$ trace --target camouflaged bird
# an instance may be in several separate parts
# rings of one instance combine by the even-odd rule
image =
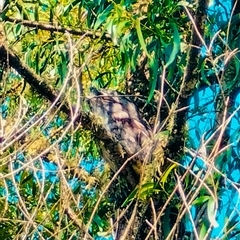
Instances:
[[[112,156],[114,152],[118,151],[118,155],[121,155],[121,159],[135,155],[132,165],[134,171],[140,174],[142,164],[151,149],[149,142],[151,135],[150,127],[142,120],[134,103],[127,97],[116,91],[102,89],[98,91],[96,88],[92,88],[88,98],[88,102],[92,116],[97,124],[103,131],[97,134],[97,138],[104,140],[110,139],[117,144],[115,144],[115,149],[109,152],[107,158],[114,158],[115,166],[111,166],[115,170],[120,167],[123,162],[124,161],[116,162],[116,158]]]

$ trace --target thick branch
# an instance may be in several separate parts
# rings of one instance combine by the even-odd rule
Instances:
[[[42,78],[41,78],[32,70],[24,63],[21,60],[18,56],[3,43],[0,47],[0,51],[1,61],[6,63],[8,64],[14,69],[24,78],[26,82],[32,86],[39,94],[43,96],[51,102],[54,102],[57,97],[56,93],[44,82]],[[61,103],[61,101],[57,101],[56,107],[60,106],[61,110],[67,114],[71,113],[67,106]]]
[[[185,79],[183,80],[184,82],[184,86],[182,92],[182,96],[183,98],[187,98],[192,95],[194,89],[195,89],[196,85],[199,80],[199,67],[200,51],[202,44],[202,42],[199,36],[204,36],[204,29],[206,16],[207,12],[208,0],[199,0],[198,3],[197,9],[195,13],[194,22],[192,29],[192,35],[190,45],[191,46],[190,50],[188,54],[188,59],[187,63]]]
[[[179,99],[179,103],[178,107],[179,109],[184,108],[189,105],[189,100],[193,93],[196,88],[196,85],[199,80],[199,70],[200,50],[202,45],[202,41],[199,37],[200,35],[204,39],[204,32],[206,13],[208,4],[208,0],[199,0],[197,8],[195,14],[192,30],[191,42],[189,43],[190,49],[188,55],[186,67],[186,71],[184,79],[182,79],[183,83],[181,87],[181,94]],[[172,137],[173,141],[169,143],[168,149],[172,156],[172,153],[176,154],[176,158],[182,155],[185,137],[184,127],[186,123],[186,115],[187,109],[180,111],[176,114],[175,127],[175,133]]]
[[[86,30],[82,31],[75,30],[71,28],[68,28],[60,26],[56,24],[51,24],[44,22],[33,21],[18,19],[13,18],[9,17],[6,16],[4,20],[10,22],[15,23],[13,24],[18,24],[18,23],[28,27],[37,28],[37,29],[46,30],[52,32],[58,32],[63,33],[67,32],[74,35],[81,36],[85,35],[84,36],[92,38],[100,37],[105,39],[106,40],[111,40],[111,39],[110,35],[106,34],[103,35],[102,32],[94,32]]]

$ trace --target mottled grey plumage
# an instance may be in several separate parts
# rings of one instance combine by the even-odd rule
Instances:
[[[146,145],[150,138],[150,129],[146,123],[142,120],[136,107],[134,103],[130,101],[130,99],[121,94],[116,91],[102,89],[98,90],[92,87],[90,96],[88,97],[88,101],[90,108],[91,112],[95,119],[98,119],[98,123],[104,130],[102,136],[96,136],[100,138],[100,139],[109,138],[116,142],[120,144],[124,152],[128,157],[133,155],[139,152],[138,156],[135,159],[142,162],[149,151],[151,146]],[[134,162],[138,165],[140,163]]]

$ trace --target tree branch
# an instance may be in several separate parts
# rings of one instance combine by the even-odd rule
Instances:
[[[17,71],[25,80],[28,83],[41,95],[43,96],[51,102],[53,103],[57,97],[57,94],[44,82],[42,78],[41,78],[31,69],[24,63],[22,61],[15,53],[6,46],[6,44],[2,43],[0,47],[0,51],[1,61],[4,62]],[[70,111],[68,107],[60,101],[56,102],[56,107],[60,107],[62,111],[66,113],[66,114],[70,114]]]
[[[111,37],[108,33],[102,34],[102,32],[93,32],[88,30],[80,31],[69,28],[63,27],[56,24],[52,24],[44,22],[33,21],[18,19],[13,18],[9,17],[6,16],[4,20],[10,22],[15,23],[13,24],[18,24],[18,23],[27,27],[37,28],[42,30],[46,30],[52,32],[58,32],[63,33],[68,32],[71,34],[79,36],[84,36],[92,38],[102,38],[109,41],[111,40]]]

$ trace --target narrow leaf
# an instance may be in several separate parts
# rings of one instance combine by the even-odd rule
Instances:
[[[147,49],[144,38],[143,37],[142,31],[141,29],[140,22],[139,18],[137,19],[136,19],[135,23],[138,37],[140,44],[142,48],[148,57],[149,59],[153,59],[152,58],[149,54],[147,50]]]
[[[207,201],[208,201],[210,197],[208,196],[201,196],[199,197],[193,201],[192,205],[202,204]]]
[[[166,67],[168,67],[175,59],[180,47],[180,38],[178,30],[176,26],[176,24],[172,23],[171,25],[173,29],[174,33],[173,34],[173,48],[169,58],[166,64]]]
[[[163,185],[164,187],[164,185],[167,181],[167,179],[172,170],[177,166],[177,164],[173,164],[169,166],[164,172],[161,178],[161,181]]]
[[[215,206],[215,202],[213,198],[211,197],[210,196],[208,203],[207,210],[208,218],[210,222],[214,228],[218,227],[219,225],[216,220],[215,217],[216,217],[215,208],[216,208]]]
[[[107,20],[108,16],[113,8],[113,5],[110,5],[100,14],[99,15],[94,26],[94,30],[97,30],[101,24]]]
[[[151,100],[154,94],[154,92],[156,88],[158,77],[158,73],[159,67],[158,58],[155,54],[154,58],[151,58],[149,65],[150,77],[150,87],[151,85],[149,95],[147,100],[148,104]]]

